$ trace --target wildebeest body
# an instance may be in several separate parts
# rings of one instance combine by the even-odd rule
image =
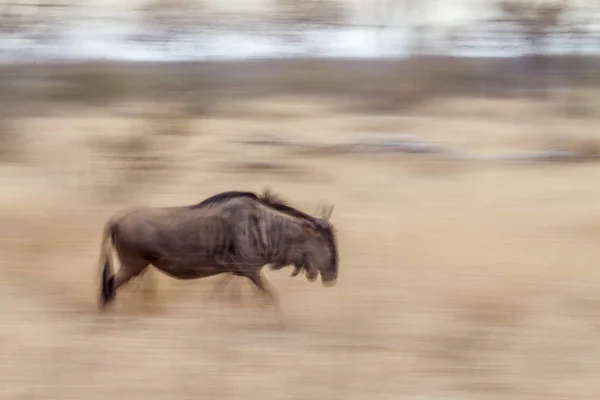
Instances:
[[[177,210],[165,210],[166,212],[150,214],[152,218],[148,218],[148,210],[140,210],[129,215],[117,225],[114,244],[120,254],[125,254],[125,258],[141,258],[173,277],[181,279],[190,279],[208,276],[221,272],[228,257],[233,255],[233,237],[230,227],[223,218],[215,216],[204,216],[200,215],[192,216],[177,215]],[[137,261],[133,260],[121,260],[125,262]]]
[[[309,216],[288,206],[268,192],[259,197],[250,192],[225,192],[214,196],[195,206],[160,208],[140,208],[111,219],[106,225],[103,246],[105,262],[103,277],[102,299],[104,304],[113,299],[116,290],[151,264],[169,276],[179,279],[195,279],[226,273],[247,277],[262,290],[274,298],[273,294],[266,289],[259,270],[268,263],[276,270],[290,264],[295,267],[294,277],[300,270],[306,270],[309,280],[314,280],[320,271],[324,284],[333,284],[337,278],[337,251],[333,229],[326,220]],[[122,265],[116,275],[111,275],[110,257],[106,253],[109,249],[109,238],[116,250]]]

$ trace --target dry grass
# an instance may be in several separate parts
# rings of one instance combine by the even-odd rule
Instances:
[[[600,186],[600,167],[594,164],[549,166],[464,163],[409,157],[293,155],[280,148],[237,145],[235,140],[270,131],[279,138],[333,143],[361,133],[359,127],[383,129],[480,153],[541,148],[540,130],[575,125],[582,136],[598,131],[600,120],[566,120],[549,112],[537,118],[524,118],[518,101],[467,99],[430,103],[403,117],[350,114],[336,104],[291,97],[235,105],[251,111],[236,116],[231,110],[202,117],[201,135],[185,135],[185,145],[173,146],[172,179],[145,185],[135,198],[99,199],[92,189],[110,166],[108,160],[92,157],[91,138],[115,136],[140,122],[111,113],[43,119],[25,119],[22,125],[32,137],[30,165],[1,165],[0,174],[5,190],[1,203],[0,321],[0,391],[5,399],[107,399],[253,398],[304,399],[597,399],[600,394],[599,285]],[[341,268],[339,282],[333,289],[287,277],[291,271],[266,272],[281,296],[283,313],[280,317],[254,301],[259,299],[246,281],[234,281],[228,290],[241,293],[238,301],[226,294],[210,299],[215,279],[181,282],[152,273],[144,284],[155,286],[154,296],[135,282],[118,294],[116,307],[106,315],[97,315],[98,273],[97,259],[103,222],[112,212],[133,204],[166,205],[193,203],[218,191],[236,189],[260,190],[269,186],[309,213],[322,200],[335,203],[333,220],[339,230]],[[264,111],[278,104],[274,112],[287,118],[264,119]],[[39,131],[52,132],[51,140]],[[223,169],[232,165],[248,169]],[[530,104],[545,111],[543,104]]]

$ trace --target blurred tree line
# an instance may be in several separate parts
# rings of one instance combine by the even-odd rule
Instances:
[[[600,2],[593,0],[492,0],[488,1],[466,0],[474,15],[483,16],[473,23],[435,23],[432,18],[443,3],[439,0],[378,0],[373,3],[375,18],[370,24],[381,29],[402,29],[408,61],[415,76],[413,81],[438,83],[433,78],[441,67],[445,78],[476,82],[489,81],[489,75],[477,79],[476,73],[467,72],[459,61],[452,65],[428,62],[429,57],[448,56],[455,59],[466,49],[492,47],[491,41],[524,55],[512,67],[513,85],[522,87],[529,92],[545,95],[552,84],[581,84],[590,78],[583,73],[586,48],[595,40],[600,43],[600,34],[597,22],[600,16]],[[179,52],[183,47],[191,54],[201,54],[208,36],[232,30],[278,38],[288,43],[307,43],[307,35],[314,31],[329,31],[361,24],[354,21],[348,2],[340,0],[271,0],[271,5],[262,12],[223,12],[212,6],[207,0],[143,0],[131,13],[104,17],[125,19],[134,25],[133,33],[127,37],[130,41],[170,52]],[[0,52],[5,54],[52,46],[56,52],[68,51],[64,40],[71,25],[94,17],[83,2],[72,0],[8,0],[0,3],[0,35],[18,44]],[[104,83],[95,82],[97,73],[88,71],[69,77],[70,82],[60,95],[64,99],[75,99],[86,93],[92,93],[85,86],[96,86],[90,99],[101,103],[113,94],[122,90],[123,84],[115,73]],[[170,82],[156,83],[163,93],[168,92],[164,86],[180,85],[178,96],[200,87],[214,92],[218,89],[199,81],[193,84],[174,79]],[[14,97],[9,87],[15,81],[6,70],[0,77],[0,100]],[[556,47],[555,43],[562,44],[562,58],[549,57]],[[10,107],[2,107],[3,113]]]
[[[539,56],[549,49],[549,42],[559,39],[574,51],[583,47],[586,41],[600,38],[596,22],[600,17],[600,3],[594,0],[496,0],[467,2],[478,28],[474,31],[472,25],[434,24],[430,18],[443,3],[438,0],[377,0],[373,4],[378,17],[373,26],[403,29],[408,43],[407,50],[413,56],[428,53],[442,53],[473,44],[479,40],[492,37],[508,46],[516,44],[529,53]],[[328,30],[362,24],[351,21],[350,2],[339,0],[271,0],[271,6],[264,12],[248,13],[219,11],[206,0],[144,0],[137,9],[127,11],[127,15],[117,18],[130,20],[135,26],[134,32],[128,39],[170,51],[176,51],[177,44],[187,43],[192,51],[202,47],[204,35],[233,30],[266,35],[294,42],[302,41],[306,33],[317,30]],[[8,38],[20,41],[19,47],[57,44],[64,37],[71,23],[96,17],[86,8],[86,3],[70,0],[6,0],[0,4],[0,33],[4,39]],[[489,18],[477,18],[478,15],[496,15]]]

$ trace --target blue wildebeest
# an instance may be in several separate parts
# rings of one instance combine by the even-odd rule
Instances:
[[[337,280],[339,259],[334,228],[329,221],[332,208],[325,209],[320,217],[313,217],[294,208],[266,189],[260,196],[250,192],[231,191],[220,193],[206,199],[198,204],[189,206],[135,209],[114,217],[106,223],[102,240],[100,260],[102,268],[101,309],[114,300],[117,290],[132,278],[142,273],[151,265],[167,275],[177,279],[196,279],[222,274],[246,277],[277,306],[278,301],[273,291],[269,289],[260,272],[263,266],[268,265],[277,270],[287,266],[294,266],[292,277],[305,270],[307,279],[312,282],[320,275],[323,285],[332,286]],[[111,249],[115,250],[120,261],[120,267],[116,274],[112,273]]]

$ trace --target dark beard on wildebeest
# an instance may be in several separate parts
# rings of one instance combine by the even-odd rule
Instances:
[[[142,208],[123,213],[110,219],[105,226],[100,258],[103,263],[101,302],[103,307],[113,300],[117,290],[135,276],[139,275],[151,264],[165,274],[177,279],[197,279],[225,273],[248,278],[264,294],[277,304],[275,293],[268,289],[260,271],[263,266],[268,265],[277,270],[287,266],[293,266],[292,276],[296,276],[304,269],[308,281],[314,281],[320,273],[323,284],[330,286],[336,283],[339,259],[333,226],[328,221],[331,211],[323,218],[310,216],[290,206],[267,190],[260,196],[250,192],[221,192],[193,206],[155,208]],[[112,265],[109,252],[115,249],[122,264],[116,274],[112,274]]]

